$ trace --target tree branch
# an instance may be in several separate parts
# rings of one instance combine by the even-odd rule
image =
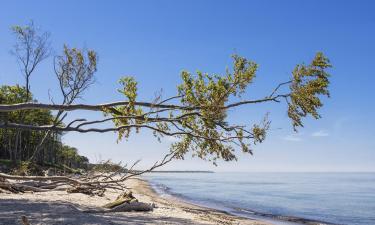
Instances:
[[[138,106],[149,108],[153,108],[176,109],[190,111],[195,110],[199,110],[205,107],[195,106],[195,107],[170,104],[155,104],[147,102],[137,102],[131,103],[128,101],[121,101],[117,102],[107,103],[94,105],[88,104],[72,104],[68,105],[62,104],[49,104],[30,102],[26,103],[10,104],[0,104],[0,112],[9,112],[17,110],[43,109],[48,110],[55,110],[72,111],[79,110],[100,111],[104,111],[104,109],[119,106],[126,106],[132,104]],[[259,103],[273,101],[278,102],[280,98],[285,98],[290,96],[290,94],[283,95],[277,95],[273,97],[266,97],[262,99],[254,100],[250,100],[233,103],[220,108],[222,109],[226,109],[242,105]]]

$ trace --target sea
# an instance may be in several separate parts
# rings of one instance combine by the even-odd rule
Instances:
[[[316,222],[316,224],[370,225],[375,225],[375,173],[256,173],[234,172],[217,172],[215,173],[154,173],[143,176],[150,182],[152,187],[160,194],[181,199],[194,204],[219,210],[235,215],[263,220],[276,224],[301,224],[309,222]]]

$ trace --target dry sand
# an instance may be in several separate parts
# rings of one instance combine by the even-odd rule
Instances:
[[[237,217],[219,211],[190,204],[177,199],[166,197],[161,197],[155,193],[146,181],[135,178],[126,181],[127,186],[131,188],[135,196],[139,201],[149,203],[156,203],[156,208],[150,212],[129,212],[107,213],[89,213],[81,211],[88,209],[97,209],[105,204],[114,200],[120,193],[119,191],[107,191],[104,197],[90,196],[78,193],[69,194],[64,191],[55,191],[40,193],[8,194],[0,193],[0,225],[21,224],[21,217],[26,215],[31,225],[42,224],[53,224],[72,225],[85,224],[89,225],[98,224],[110,225],[119,224],[127,224],[131,225],[146,224],[216,224],[227,225],[231,224],[256,225],[269,225],[269,223],[265,222]]]

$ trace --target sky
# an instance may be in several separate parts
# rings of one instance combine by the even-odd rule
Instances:
[[[251,99],[267,96],[277,83],[288,81],[296,64],[309,62],[318,51],[322,51],[331,61],[333,68],[328,71],[331,75],[331,99],[324,98],[324,107],[320,110],[321,120],[304,119],[305,127],[295,134],[286,113],[286,106],[282,104],[270,104],[242,107],[230,113],[230,122],[247,123],[260,120],[269,111],[272,124],[266,141],[254,147],[254,156],[239,153],[239,159],[235,162],[219,162],[217,168],[208,162],[189,157],[182,161],[174,161],[162,169],[260,172],[351,171],[375,171],[375,105],[374,101],[375,29],[375,1],[276,1],[239,1],[188,0],[132,1],[77,1],[73,0],[59,1],[0,1],[0,85],[25,84],[14,56],[9,53],[15,41],[10,29],[11,25],[25,25],[31,20],[43,30],[50,32],[54,56],[60,54],[64,44],[74,47],[95,49],[98,53],[99,61],[96,82],[85,94],[80,103],[92,104],[124,100],[117,91],[119,78],[126,75],[134,76],[139,84],[139,100],[151,101],[161,89],[166,97],[175,95],[182,69],[194,72],[198,70],[210,73],[224,74],[226,68],[231,66],[231,55],[235,53],[257,62],[260,66],[255,81],[242,98]],[[166,138],[159,144],[148,131],[144,131],[126,141],[118,142],[114,133],[98,134],[68,133],[63,138],[64,143],[76,147],[93,162],[106,159],[130,163],[141,158],[140,168],[146,168],[168,151],[173,138]],[[50,97],[57,103],[61,98],[50,57],[41,64],[32,76],[30,89],[39,102],[50,102]],[[79,117],[98,118],[102,114],[85,112],[71,113],[68,118]]]

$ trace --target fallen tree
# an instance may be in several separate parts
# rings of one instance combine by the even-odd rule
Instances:
[[[75,97],[83,92],[78,87],[87,83],[81,81],[83,74],[76,74],[64,68],[78,64],[66,65],[61,61],[62,67],[57,74],[68,74],[58,76],[64,98],[64,104],[23,103],[17,104],[0,104],[0,113],[5,113],[20,110],[41,109],[58,110],[57,116],[62,116],[56,123],[43,125],[23,124],[7,121],[0,121],[0,128],[9,129],[18,129],[42,131],[73,132],[85,133],[90,132],[117,132],[119,140],[128,138],[133,130],[137,132],[141,129],[149,129],[159,139],[165,136],[172,136],[179,140],[171,145],[171,151],[176,151],[176,158],[182,159],[187,152],[192,152],[193,156],[212,161],[215,165],[218,158],[227,161],[236,160],[235,147],[243,152],[252,154],[251,145],[259,143],[263,141],[270,126],[267,113],[262,122],[248,125],[244,124],[231,124],[228,118],[228,111],[242,106],[265,103],[286,103],[288,116],[291,120],[295,130],[299,127],[303,126],[302,119],[309,115],[316,119],[321,118],[317,110],[323,105],[320,99],[322,95],[328,96],[329,75],[325,70],[330,67],[329,61],[322,53],[318,53],[309,65],[297,65],[293,71],[291,80],[279,84],[268,94],[263,98],[252,100],[233,101],[245,92],[247,86],[252,83],[256,72],[257,64],[239,56],[234,56],[234,65],[232,71],[227,70],[226,75],[222,76],[199,73],[195,77],[186,71],[182,73],[182,83],[178,88],[178,95],[162,100],[162,96],[158,96],[154,101],[150,102],[137,101],[137,82],[131,77],[125,77],[120,80],[122,88],[118,91],[126,97],[126,101],[94,105],[80,104],[73,104]],[[61,122],[66,116],[65,111],[76,111],[78,110],[101,111],[105,118],[98,120],[88,121],[84,118],[78,118],[71,121],[66,125]],[[66,49],[64,58],[78,58],[79,52]],[[115,126],[104,128],[94,126],[111,122]],[[91,66],[82,65],[73,71]],[[91,79],[93,70],[86,73]],[[95,64],[91,60],[88,64]],[[86,82],[92,82],[89,78]]]
[[[251,126],[241,125],[231,125],[227,120],[227,110],[244,105],[267,102],[279,102],[283,98],[288,106],[288,115],[291,119],[294,127],[302,126],[301,119],[309,114],[318,119],[317,109],[322,106],[319,95],[328,95],[328,74],[323,70],[330,66],[327,59],[319,52],[309,66],[299,65],[293,72],[293,80],[279,84],[271,93],[262,99],[227,103],[231,94],[235,96],[245,91],[245,87],[251,82],[255,75],[255,64],[235,55],[233,73],[228,73],[226,77],[204,75],[199,73],[195,80],[189,73],[183,73],[183,84],[179,86],[179,95],[165,100],[156,100],[152,103],[136,102],[136,83],[133,78],[125,78],[121,81],[123,88],[120,92],[127,97],[129,101],[105,104],[93,105],[72,104],[73,100],[69,96],[67,104],[59,105],[55,104],[23,103],[11,105],[0,105],[0,114],[15,110],[38,109],[44,109],[59,110],[57,115],[61,115],[66,110],[101,110],[107,118],[90,122],[83,119],[76,119],[64,126],[61,121],[66,117],[66,113],[57,123],[50,125],[38,125],[18,124],[6,121],[0,121],[0,128],[14,128],[18,129],[69,132],[117,132],[120,139],[129,137],[132,129],[151,129],[156,137],[171,136],[177,137],[179,141],[172,144],[170,154],[166,155],[161,162],[142,172],[134,172],[125,168],[126,173],[121,178],[108,180],[114,175],[86,177],[86,181],[63,176],[38,177],[34,176],[15,176],[0,174],[1,178],[13,180],[54,181],[56,188],[64,184],[74,186],[73,192],[82,191],[90,189],[97,190],[123,181],[130,177],[141,174],[163,165],[175,158],[182,159],[187,152],[192,152],[195,156],[212,161],[215,165],[218,158],[228,161],[236,159],[234,146],[238,146],[243,152],[251,153],[250,144],[255,144],[264,140],[270,124],[267,117],[259,124],[255,124]],[[47,188],[52,189],[50,184],[37,187],[15,186],[9,189],[40,191]],[[82,128],[84,127],[104,123],[110,121],[114,122],[115,127],[109,128]],[[279,88],[289,84],[290,92],[278,95]],[[66,86],[66,77],[60,76],[63,91]],[[167,104],[168,101],[180,99],[181,104]],[[71,74],[76,80],[80,76]],[[69,92],[76,92],[69,86]],[[65,97],[71,95],[63,92]],[[10,185],[3,183],[3,187]]]
[[[55,190],[64,187],[71,193],[81,193],[93,195],[103,195],[106,189],[116,189],[125,190],[124,181],[132,177],[143,174],[164,165],[174,159],[184,159],[185,154],[190,153],[194,156],[211,162],[216,165],[218,160],[230,161],[237,160],[238,152],[253,154],[252,146],[265,140],[270,124],[267,112],[259,123],[243,124],[234,124],[227,118],[230,111],[242,106],[267,103],[282,103],[286,104],[288,116],[291,120],[294,130],[303,126],[302,119],[307,116],[311,116],[316,119],[320,118],[318,110],[322,105],[321,96],[329,96],[329,75],[325,70],[331,67],[328,59],[321,53],[317,53],[309,65],[301,64],[295,67],[289,80],[276,85],[272,90],[259,99],[244,100],[240,97],[245,93],[248,86],[254,82],[258,65],[245,58],[234,54],[232,69],[227,69],[223,75],[212,75],[198,71],[195,76],[185,70],[181,75],[182,81],[175,96],[164,98],[161,93],[152,101],[139,101],[137,83],[133,77],[122,77],[119,82],[122,87],[118,90],[125,99],[124,101],[100,104],[77,104],[76,102],[94,82],[94,74],[97,69],[97,55],[95,51],[91,50],[72,48],[64,45],[63,53],[54,59],[54,69],[63,99],[61,104],[51,104],[32,102],[26,102],[15,104],[0,104],[0,129],[32,130],[45,132],[45,136],[39,144],[30,159],[32,162],[46,138],[52,132],[77,132],[81,133],[94,132],[102,133],[107,132],[116,132],[119,140],[128,139],[132,132],[137,132],[142,129],[151,130],[158,140],[166,136],[175,137],[175,142],[170,145],[170,152],[148,169],[144,170],[135,170],[136,161],[129,169],[125,166],[117,171],[108,173],[88,173],[79,177],[73,176],[17,176],[0,173],[0,187],[9,191],[16,192],[30,191],[37,192]],[[52,110],[56,112],[53,122],[48,124],[25,124],[23,120],[19,121],[8,121],[6,115],[20,110]],[[104,118],[90,121],[85,118],[78,118],[65,122],[68,112],[82,110],[101,112]],[[109,127],[98,126],[111,123]]]
[[[126,187],[124,182],[128,179],[149,172],[170,162],[176,155],[169,153],[160,162],[156,162],[153,166],[146,170],[133,170],[133,168],[138,162],[134,163],[130,168],[122,167],[121,170],[109,172],[107,170],[100,173],[94,172],[85,174],[81,176],[19,176],[0,173],[0,193],[13,193],[38,192],[59,191],[63,190],[69,193],[79,193],[92,196],[96,195],[102,197],[108,189],[123,191],[114,201],[103,206],[102,209],[88,210],[82,210],[77,208],[77,210],[88,213],[103,213],[116,212],[139,211],[151,211],[156,206],[152,204],[140,202],[133,196],[131,191]]]
[[[135,162],[130,168],[126,168],[126,166],[121,167],[121,170],[110,172],[105,171],[100,173],[87,173],[81,176],[19,176],[0,173],[0,189],[6,190],[14,193],[25,192],[44,192],[58,190],[65,190],[69,193],[81,193],[91,195],[103,196],[106,190],[111,189],[125,191],[127,189],[124,183],[127,179],[144,174],[164,165],[171,161],[175,157],[175,153],[169,153],[159,162],[155,162],[155,164],[146,170],[134,170],[134,166],[140,161]]]

